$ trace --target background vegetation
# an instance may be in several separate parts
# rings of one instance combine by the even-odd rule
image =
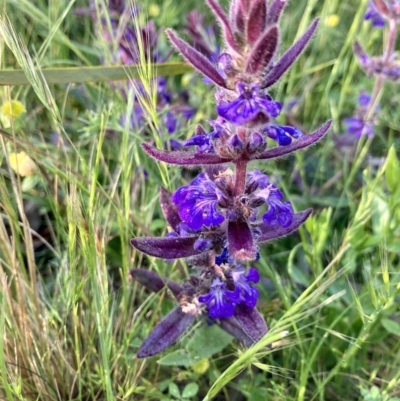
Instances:
[[[282,22],[285,49],[316,15],[322,16],[317,36],[289,74],[274,88],[277,101],[297,103],[284,115],[309,132],[329,118],[334,118],[334,128],[323,142],[296,157],[257,166],[282,186],[298,211],[311,206],[315,212],[298,233],[263,248],[258,267],[263,278],[259,286],[262,295],[258,306],[272,330],[263,340],[247,351],[212,326],[190,331],[174,347],[162,355],[139,361],[134,353],[156,322],[173,307],[164,294],[151,294],[129,279],[129,268],[138,267],[151,269],[178,281],[185,277],[188,269],[180,261],[172,263],[144,256],[130,247],[129,238],[144,235],[166,235],[167,228],[157,203],[160,184],[172,190],[185,183],[192,173],[156,163],[141,152],[140,143],[153,138],[159,145],[167,132],[151,98],[147,98],[149,129],[131,129],[129,119],[134,107],[108,82],[45,84],[34,68],[79,67],[113,63],[113,54],[109,44],[97,34],[91,18],[73,13],[77,8],[89,6],[85,0],[1,0],[0,69],[24,68],[31,85],[1,86],[0,185],[0,400],[203,400],[340,400],[393,401],[400,398],[400,314],[399,310],[400,274],[399,258],[400,244],[400,168],[396,152],[400,144],[399,92],[395,84],[385,85],[375,137],[343,148],[337,138],[346,138],[342,119],[352,115],[360,89],[371,90],[374,82],[361,72],[351,50],[356,37],[372,54],[382,50],[382,33],[363,20],[367,1],[313,0],[291,1]],[[187,91],[197,115],[174,134],[175,140],[191,137],[196,123],[215,117],[212,92],[194,72],[168,78],[169,87]],[[182,29],[188,11],[196,7],[210,19],[208,9],[196,1],[140,0],[141,15],[153,20],[157,27]],[[17,115],[4,106],[13,100],[21,102],[27,112]],[[142,64],[141,79],[149,84],[152,74]],[[166,37],[162,35],[159,45],[167,51]],[[175,54],[171,60],[181,61]]]

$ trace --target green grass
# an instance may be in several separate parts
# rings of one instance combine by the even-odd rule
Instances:
[[[342,118],[352,115],[359,89],[372,89],[374,82],[363,75],[353,57],[351,47],[356,37],[372,52],[378,53],[382,47],[381,31],[373,31],[362,20],[367,1],[292,1],[282,22],[284,49],[304,30],[311,19],[320,14],[322,21],[315,40],[274,91],[279,101],[300,100],[291,116],[309,132],[330,117],[334,119],[334,132],[312,149],[286,160],[257,166],[278,181],[298,210],[313,206],[314,214],[298,233],[263,247],[261,260],[256,263],[263,277],[259,307],[271,330],[259,343],[246,350],[233,341],[220,352],[198,349],[198,363],[168,365],[160,359],[178,350],[193,352],[194,329],[163,355],[139,361],[135,355],[139,345],[161,317],[173,307],[164,294],[150,294],[129,279],[129,269],[142,266],[179,281],[188,274],[182,262],[168,263],[139,253],[128,245],[131,237],[147,235],[162,236],[168,231],[158,204],[158,190],[161,185],[173,190],[187,181],[192,173],[154,162],[141,151],[140,143],[151,138],[161,146],[165,132],[163,117],[155,108],[154,69],[142,59],[137,72],[145,89],[141,101],[148,114],[148,133],[132,130],[120,117],[133,114],[132,100],[126,102],[108,82],[46,84],[40,68],[97,66],[108,45],[95,31],[89,18],[74,16],[72,9],[87,5],[86,1],[9,1],[2,3],[0,69],[23,68],[30,85],[0,87],[0,106],[13,99],[24,103],[27,112],[13,120],[0,113],[0,328],[0,400],[167,400],[171,399],[276,401],[343,400],[393,401],[400,396],[400,317],[398,305],[400,297],[400,193],[398,156],[400,123],[399,96],[396,85],[385,85],[381,100],[380,123],[374,140],[361,140],[354,157],[339,150],[332,137],[343,132]],[[167,79],[173,88],[185,87],[198,111],[195,118],[178,132],[176,138],[189,138],[196,124],[214,117],[213,94],[194,73]],[[144,1],[139,2],[143,13],[156,3],[161,11],[154,19],[158,27],[182,28],[185,14],[196,2]],[[10,157],[23,150],[38,166],[34,175],[23,178],[11,168]],[[333,28],[326,21],[336,13],[340,23]],[[62,141],[53,143],[51,133],[56,133]],[[166,38],[160,38],[160,46],[167,48]],[[182,61],[175,55],[172,62]]]

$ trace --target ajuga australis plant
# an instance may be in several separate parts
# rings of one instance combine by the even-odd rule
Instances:
[[[169,151],[161,150],[145,143],[142,148],[156,160],[180,166],[199,167],[201,171],[193,181],[171,193],[164,188],[160,188],[160,205],[172,231],[164,238],[135,238],[131,240],[133,246],[148,255],[168,259],[184,258],[193,272],[182,285],[142,269],[133,269],[131,276],[152,291],[158,291],[167,286],[179,305],[158,323],[139,349],[137,357],[147,357],[160,352],[176,341],[196,319],[204,317],[218,324],[245,345],[249,346],[258,341],[268,330],[265,321],[256,308],[259,291],[254,285],[259,281],[259,272],[253,267],[246,269],[246,265],[259,259],[259,245],[294,232],[310,215],[311,209],[295,213],[291,204],[276,185],[272,184],[267,176],[257,169],[248,170],[252,161],[275,159],[313,145],[327,133],[331,125],[330,120],[310,135],[306,135],[294,127],[276,124],[273,119],[281,113],[282,104],[274,100],[269,90],[291,66],[305,48],[316,31],[318,20],[314,20],[297,42],[279,57],[278,48],[280,40],[279,20],[287,1],[274,0],[268,4],[267,0],[232,0],[228,16],[215,0],[205,0],[221,26],[225,45],[216,62],[207,58],[179,37],[177,33],[168,29],[167,34],[172,44],[191,65],[204,76],[207,83],[216,87],[215,93],[217,118],[209,122],[210,129],[198,125],[193,136],[183,144],[189,150]],[[277,142],[275,147],[267,148],[268,137]]]

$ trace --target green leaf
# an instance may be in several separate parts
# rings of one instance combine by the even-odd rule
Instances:
[[[192,397],[196,395],[199,389],[199,386],[195,383],[190,383],[186,385],[182,393],[182,397],[184,398],[188,398]]]
[[[396,151],[394,145],[392,145],[388,153],[385,169],[386,182],[389,190],[392,193],[396,192],[396,191],[399,186],[399,174],[400,170],[399,166],[399,162],[397,158]]]
[[[139,77],[141,66],[118,66],[114,67],[96,66],[91,67],[78,67],[58,68],[42,69],[41,71],[45,79],[48,84],[62,84],[79,83],[109,81],[126,80]],[[154,76],[173,76],[183,74],[187,72],[193,71],[192,67],[183,63],[165,63],[161,64],[156,64],[152,66]],[[0,85],[29,85],[30,83],[23,70],[0,70]]]
[[[197,359],[195,359],[185,350],[177,350],[171,353],[170,353],[159,360],[158,359],[157,363],[164,366],[183,366],[187,367],[191,366],[197,362]]]
[[[188,343],[187,349],[191,357],[196,360],[196,362],[200,361],[201,359],[208,358],[214,354],[222,350],[232,341],[233,337],[228,334],[224,331],[218,326],[214,324],[215,325],[210,326],[204,325],[199,328],[195,333]]]
[[[180,392],[178,386],[174,383],[170,383],[169,386],[169,394],[173,396],[173,397],[180,398]]]
[[[382,318],[381,322],[383,327],[390,333],[396,335],[396,336],[400,336],[400,324],[397,322],[391,319],[387,318]]]

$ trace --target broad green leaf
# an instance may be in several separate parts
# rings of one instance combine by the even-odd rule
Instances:
[[[170,383],[169,386],[169,394],[173,396],[173,397],[180,398],[180,392],[178,386],[174,383]]]
[[[382,318],[382,322],[381,320],[382,325],[388,332],[397,336],[400,336],[400,324],[397,322],[391,319],[387,318]]]
[[[183,366],[188,367],[196,363],[198,361],[192,357],[187,351],[183,350],[176,350],[157,361],[158,364],[165,366]]]
[[[188,343],[187,349],[191,357],[195,359],[197,362],[205,358],[207,358],[218,352],[219,352],[223,349],[232,341],[233,337],[228,334],[224,331],[218,326],[214,324],[215,325],[210,326],[204,325],[199,328],[195,333]]]
[[[199,386],[195,383],[188,383],[183,390],[182,395],[183,398],[188,398],[192,397],[196,395],[199,389]]]
[[[389,190],[393,194],[399,186],[399,175],[400,171],[399,162],[397,158],[396,151],[394,145],[392,145],[388,153],[385,169],[386,182]]]
[[[79,83],[122,80],[126,80],[139,77],[141,66],[119,66],[113,67],[95,66],[93,67],[78,67],[58,68],[42,69],[41,71],[45,79],[48,84],[62,84]],[[190,66],[183,63],[172,63],[154,64],[153,71],[154,76],[171,76],[183,74],[194,70]],[[23,70],[0,70],[0,85],[29,85],[30,83]]]

